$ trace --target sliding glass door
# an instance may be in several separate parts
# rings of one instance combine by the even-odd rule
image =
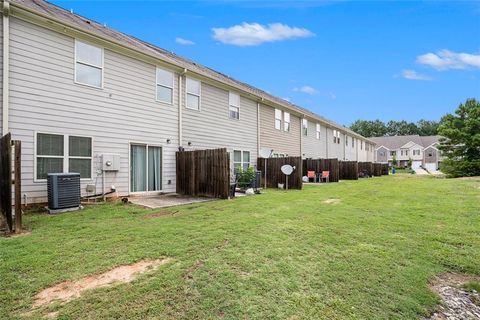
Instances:
[[[162,189],[162,147],[134,144],[132,143],[130,153],[130,192],[159,191]]]

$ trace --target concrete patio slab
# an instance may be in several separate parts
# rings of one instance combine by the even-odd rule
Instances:
[[[138,205],[149,208],[162,208],[195,203],[205,202],[209,201],[218,200],[213,198],[184,196],[176,194],[166,194],[162,195],[137,196],[129,197],[129,202]]]

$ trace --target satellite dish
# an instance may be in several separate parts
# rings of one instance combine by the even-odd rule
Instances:
[[[283,173],[288,176],[289,175],[291,175],[295,168],[290,165],[283,165],[281,168],[282,173]]]
[[[273,151],[274,150],[266,148],[262,148],[259,150],[259,154],[261,158],[270,158]]]

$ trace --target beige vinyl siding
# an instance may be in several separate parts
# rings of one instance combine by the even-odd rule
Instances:
[[[33,182],[34,172],[34,132],[58,133],[93,137],[93,179],[89,181],[82,181],[82,193],[86,183],[97,183],[97,192],[101,192],[101,175],[96,180],[96,169],[102,153],[112,153],[121,155],[121,171],[106,173],[106,188],[114,184],[120,195],[129,194],[129,141],[159,145],[163,147],[163,191],[175,191],[175,152],[178,146],[177,114],[178,102],[177,83],[175,85],[173,106],[155,101],[155,84],[156,66],[135,60],[108,50],[104,50],[104,90],[92,88],[74,83],[74,39],[63,34],[57,33],[11,17],[11,93],[10,122],[13,138],[22,140],[22,190],[30,201],[44,201],[46,194],[46,182]],[[170,144],[165,143],[167,139],[171,140]]]
[[[344,152],[344,136],[342,132],[340,135],[340,143],[334,143],[333,140],[334,135],[333,134],[333,130],[339,131],[335,129],[329,127],[327,130],[328,135],[327,139],[328,151],[328,158],[336,158],[342,160],[343,160]]]
[[[385,147],[381,147],[377,150],[376,151],[376,162],[379,162],[384,163],[388,162],[389,154],[389,149],[388,151]],[[383,156],[382,154],[383,152]]]
[[[355,138],[350,135],[346,134],[345,136],[348,137],[348,145],[345,145],[345,137],[343,143],[345,150],[345,160],[348,161],[356,161],[356,145],[355,143],[352,148],[352,138],[353,139]]]
[[[316,139],[316,126],[318,122],[312,119],[308,119],[308,136],[302,136],[302,150],[303,158],[326,158],[326,127],[320,123],[320,139]]]
[[[201,84],[201,94],[200,111],[185,108],[184,101],[182,106],[183,120],[183,138],[182,145],[186,150],[197,149],[227,148],[230,153],[235,150],[250,151],[250,165],[256,165],[257,153],[257,103],[250,99],[240,96],[240,104],[239,119],[229,119],[229,91],[218,88],[203,82]],[[185,81],[183,81],[182,92],[185,92]],[[230,159],[233,169],[233,154],[231,154]],[[184,93],[182,99],[186,99]],[[188,142],[191,142],[191,146],[188,146]]]
[[[262,148],[274,149],[273,152],[287,154],[290,156],[300,156],[300,142],[301,120],[300,118],[290,113],[290,131],[286,132],[283,130],[279,130],[275,129],[275,108],[261,104],[260,107],[260,144]],[[283,129],[283,120],[281,128]]]

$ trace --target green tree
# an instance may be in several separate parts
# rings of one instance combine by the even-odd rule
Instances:
[[[410,170],[412,167],[412,162],[413,162],[411,158],[409,158],[409,160],[407,162],[407,166]]]
[[[396,121],[392,120],[387,123],[386,127],[387,131],[386,134],[389,136],[413,135],[418,134],[418,128],[416,124],[411,122],[410,123],[404,120],[400,121]]]
[[[396,157],[396,155],[393,155],[392,160],[392,165],[393,167],[397,167],[398,163]]]
[[[439,148],[444,158],[442,162],[442,171],[451,177],[470,176],[476,176],[480,175],[480,102],[474,99],[469,99],[464,103],[459,105],[454,114],[447,114],[441,119],[439,127],[439,134],[441,136]]]
[[[384,136],[387,132],[386,128],[385,123],[378,119],[374,120],[358,120],[353,123],[350,127],[350,129],[365,137],[377,137]]]
[[[438,133],[438,129],[439,123],[435,121],[431,121],[422,119],[417,122],[418,134],[421,136],[428,136],[437,135]]]

